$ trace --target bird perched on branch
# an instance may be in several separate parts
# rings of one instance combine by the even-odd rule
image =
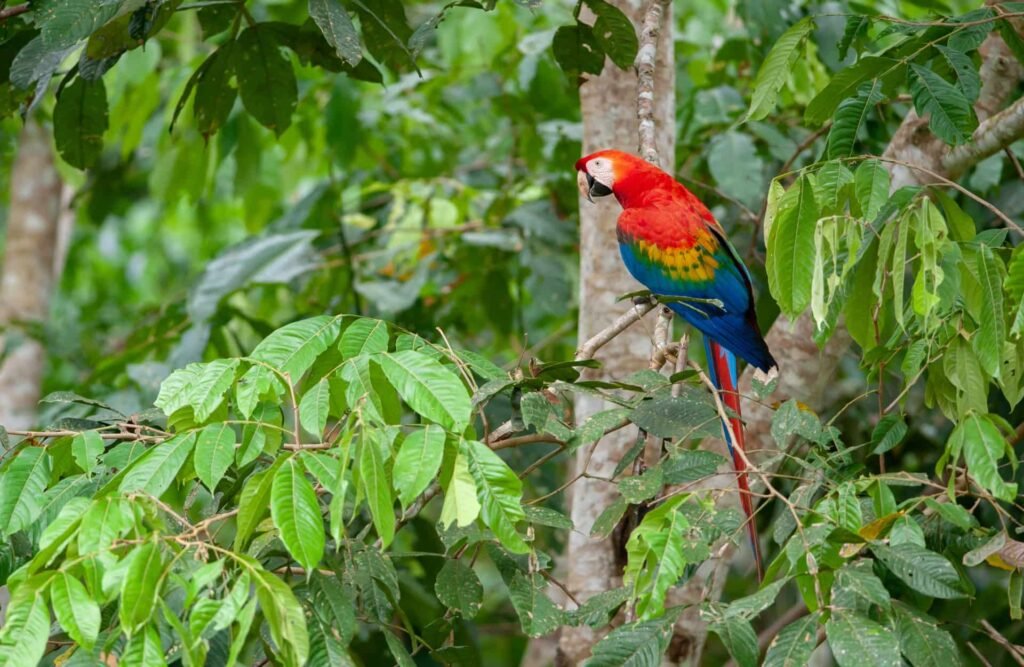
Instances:
[[[735,413],[730,428],[722,426],[737,475],[741,504],[745,513],[759,578],[764,574],[752,511],[752,501],[747,476],[737,377],[737,357],[754,366],[760,379],[766,383],[778,374],[777,367],[757,324],[750,275],[712,214],[696,196],[667,173],[635,155],[615,150],[602,150],[576,161],[580,193],[589,198],[614,195],[623,209],[616,226],[621,255],[630,273],[654,294],[693,299],[665,304],[703,334],[711,378],[725,405]]]

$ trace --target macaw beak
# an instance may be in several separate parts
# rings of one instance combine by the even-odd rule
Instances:
[[[609,187],[598,181],[592,176],[584,170],[579,170],[577,178],[578,186],[580,193],[588,199],[593,204],[593,196],[601,197],[611,195],[612,191]]]

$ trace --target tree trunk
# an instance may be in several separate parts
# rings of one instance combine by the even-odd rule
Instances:
[[[609,197],[592,204],[580,198],[581,255],[579,341],[587,340],[621,315],[627,306],[616,300],[616,296],[642,287],[628,275],[619,254],[614,225],[621,208]],[[617,585],[621,577],[621,565],[617,563],[613,539],[590,539],[589,532],[597,516],[615,499],[615,485],[584,477],[569,488],[569,499],[575,530],[569,534],[567,586],[580,602]],[[579,88],[584,127],[583,154],[609,147],[635,152],[638,146],[637,77],[633,70],[622,71],[608,61],[601,76],[591,77]],[[672,170],[675,137],[674,70],[671,11],[663,16],[657,49],[654,104],[657,146],[662,168]],[[650,352],[650,324],[645,320],[615,338],[597,354],[604,367],[590,376],[594,378],[621,378],[644,367]],[[635,429],[624,429],[601,440],[590,458],[590,447],[579,449],[575,461],[575,474],[585,470],[594,475],[608,477],[636,437]],[[590,628],[564,628],[560,639],[559,660],[565,664],[580,664],[589,654],[597,638]],[[577,395],[575,406],[576,423],[581,423],[596,412],[612,407],[590,396]],[[624,11],[639,31],[648,2],[641,0],[617,0],[614,4]]]
[[[45,358],[45,348],[37,338],[40,327],[47,320],[54,283],[63,259],[57,248],[60,236],[62,184],[55,166],[48,132],[34,121],[28,121],[19,138],[18,152],[11,174],[11,195],[2,278],[0,278],[0,326],[5,330],[0,345],[5,354],[0,359],[0,424],[10,429],[27,429],[35,422]]]

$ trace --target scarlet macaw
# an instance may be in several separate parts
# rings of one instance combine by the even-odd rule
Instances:
[[[757,324],[750,275],[712,214],[696,196],[667,173],[639,157],[617,150],[602,150],[576,161],[580,193],[587,197],[614,195],[623,209],[616,226],[621,255],[630,273],[654,294],[718,300],[724,306],[692,302],[667,304],[672,310],[703,334],[711,378],[724,402],[738,417],[741,413],[737,381],[737,356],[772,378],[778,369]],[[730,418],[737,442],[733,443],[726,428],[722,427],[734,464],[759,578],[764,576],[744,458],[737,452],[745,447],[741,419]]]

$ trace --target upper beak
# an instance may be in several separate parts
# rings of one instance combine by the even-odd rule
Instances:
[[[581,195],[586,197],[593,204],[593,199],[590,191],[591,183],[595,180],[590,175],[583,170],[579,170],[577,176],[578,187]]]
[[[579,191],[584,196],[593,204],[593,196],[606,196],[612,194],[612,190],[604,184],[598,181],[592,176],[584,170],[579,170],[577,179]]]

